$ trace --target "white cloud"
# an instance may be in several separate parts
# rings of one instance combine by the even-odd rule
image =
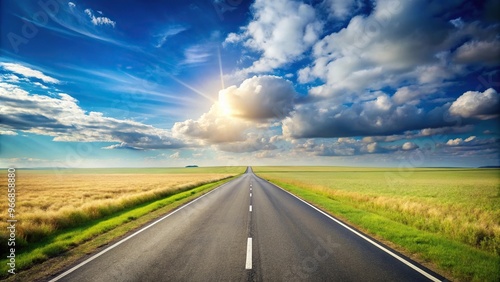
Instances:
[[[325,81],[323,85],[312,88],[309,92],[312,96],[333,97],[339,100],[354,96],[361,96],[368,90],[379,90],[387,87],[396,88],[412,84],[418,86],[434,83],[436,87],[469,71],[462,65],[453,64],[452,56],[448,51],[469,38],[490,38],[498,33],[496,29],[472,24],[461,29],[453,26],[443,14],[460,5],[458,1],[454,3],[442,2],[430,5],[419,1],[396,1],[376,0],[374,4],[374,10],[368,15],[357,15],[352,18],[347,26],[324,37],[313,46],[313,63],[298,71],[299,82],[306,83],[319,79]],[[413,90],[409,98],[400,93],[398,103],[410,98],[418,99],[420,95]]]
[[[275,136],[267,136],[272,132],[269,128],[269,122],[275,119],[280,120],[290,113],[293,107],[293,100],[296,94],[290,81],[274,76],[255,76],[244,81],[239,87],[233,86],[224,89],[219,92],[219,100],[214,103],[209,111],[205,113],[195,120],[191,119],[175,123],[172,129],[174,136],[186,140],[196,140],[201,145],[214,145],[218,150],[233,152],[250,152],[258,150],[270,150],[278,148],[274,145],[280,138]]]
[[[21,78],[13,74],[4,74],[0,76],[0,81],[12,83],[17,83],[24,80],[25,81],[30,81],[26,78]]]
[[[52,32],[58,33],[64,36],[82,36],[107,42],[130,50],[137,48],[129,43],[121,40],[117,40],[115,36],[111,33],[113,28],[116,26],[116,22],[109,18],[104,16],[99,12],[97,12],[97,16],[91,8],[85,8],[79,4],[77,5],[73,2],[68,2],[68,5],[57,5],[58,11],[56,16],[49,18],[53,24],[40,24],[44,22],[26,18],[27,20],[41,28],[50,30]],[[32,15],[38,12],[39,8],[38,5],[20,5],[24,15],[25,14]]]
[[[98,112],[87,112],[78,106],[78,101],[69,95],[61,93],[56,97],[32,94],[12,84],[0,83],[0,119],[3,125],[10,129],[44,135],[53,136],[55,141],[88,142],[118,142],[119,144],[108,146],[107,149],[127,148],[132,149],[158,149],[177,148],[186,146],[183,142],[172,137],[169,131],[131,120],[123,120],[107,117]]]
[[[169,156],[169,158],[174,159],[179,159],[180,157],[180,152],[176,152],[172,154]]]
[[[96,17],[91,9],[85,9],[84,11],[86,15],[87,15],[94,26],[101,25],[108,25],[113,27],[114,28],[116,24],[116,22],[106,17]]]
[[[451,146],[456,146],[463,145],[467,143],[474,144],[469,142],[474,142],[472,141],[476,140],[476,136],[471,136],[465,139],[465,140],[461,138],[451,139],[446,142],[446,145]]]
[[[467,142],[470,142],[476,139],[476,136],[471,136],[467,138],[463,141]]]
[[[35,78],[41,80],[46,83],[58,84],[60,81],[56,79],[46,75],[40,71],[32,69],[16,63],[8,63],[2,62],[1,61],[0,66],[6,70],[10,71],[28,78]]]
[[[253,19],[243,30],[241,34],[230,33],[226,39],[225,43],[231,43],[242,42],[243,45],[261,54],[260,59],[254,62],[253,65],[241,71],[243,73],[257,73],[268,72],[293,61],[302,56],[304,52],[310,48],[318,39],[322,30],[322,23],[318,19],[314,8],[307,4],[289,0],[275,0],[271,1],[263,0],[257,0],[252,4]]]
[[[207,52],[207,50],[206,46],[200,45],[195,45],[188,48],[184,51],[184,54],[185,58],[183,62],[185,64],[197,64],[206,62],[212,55],[211,53]]]
[[[34,82],[33,85],[35,85],[43,89],[47,89],[50,88],[38,82]]]
[[[466,92],[453,102],[449,110],[451,114],[462,117],[467,118],[489,119],[495,117],[499,115],[500,96],[495,89],[489,88],[483,92],[471,91]]]
[[[413,150],[418,148],[418,145],[414,144],[416,143],[410,142],[405,142],[402,146],[402,150],[406,151]]]
[[[457,138],[455,139],[451,139],[447,141],[446,145],[450,146],[454,146],[459,145],[463,142],[463,139],[461,138]]]
[[[399,105],[405,104],[411,102],[418,103],[420,99],[423,94],[420,88],[416,87],[413,87],[406,86],[399,88],[393,96],[393,101]]]
[[[457,120],[456,116],[488,119],[498,115],[498,93],[489,90],[484,94],[464,95],[454,102],[444,91],[454,80],[467,74],[472,68],[455,62],[453,50],[465,42],[497,42],[498,27],[469,22],[454,26],[443,13],[458,7],[461,3],[438,3],[430,5],[417,1],[394,1],[376,0],[370,14],[354,16],[345,27],[322,38],[313,47],[313,63],[298,71],[298,82],[304,83],[321,81],[325,83],[309,88],[309,95],[304,104],[297,105],[291,115],[283,121],[283,134],[288,138],[329,138],[351,136],[406,136],[407,131],[425,130],[429,132],[455,127]],[[475,58],[475,62],[488,66],[485,60]],[[465,127],[474,121],[461,121]],[[481,50],[493,50],[491,44]],[[408,133],[413,139],[419,134]],[[455,117],[447,118],[451,112]],[[372,144],[368,151],[376,148]],[[397,89],[392,96],[392,89]],[[331,4],[338,4],[332,0]]]
[[[330,13],[331,17],[338,19],[343,20],[347,18],[362,7],[363,3],[359,0],[325,0],[323,3],[328,9]]]
[[[14,131],[10,130],[0,129],[0,135],[9,135],[14,136],[18,135],[18,133]]]
[[[156,48],[160,48],[161,47],[166,43],[167,39],[180,33],[188,29],[188,26],[174,25],[173,26],[169,26],[165,31],[156,36],[158,38],[159,38],[157,43],[155,46]]]
[[[243,132],[251,127],[251,123],[247,121],[237,118],[233,118],[225,114],[223,109],[217,101],[210,109],[209,111],[196,120],[191,119],[181,122],[176,122],[172,129],[174,136],[184,139],[193,139],[198,140],[204,144],[214,144],[228,142],[241,141],[245,140]]]

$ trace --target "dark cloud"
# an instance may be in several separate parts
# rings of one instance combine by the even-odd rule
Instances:
[[[285,136],[294,138],[337,137],[370,136],[401,134],[409,130],[415,130],[427,128],[434,128],[455,125],[456,121],[448,118],[447,106],[438,107],[428,111],[413,105],[395,105],[387,95],[382,95],[373,100],[367,101],[350,106],[330,104],[324,102],[299,106],[292,116],[284,120],[283,125],[283,132]]]
[[[500,152],[500,138],[479,138],[475,136],[471,136],[467,138],[460,138],[450,139],[445,143],[441,143],[437,146],[440,150],[442,154],[454,156],[462,156],[485,155],[496,156],[497,159]]]
[[[406,142],[400,145],[394,145],[382,144],[378,142],[366,142],[363,140],[359,140],[351,138],[339,138],[337,139],[309,139],[304,141],[296,142],[293,151],[299,154],[308,154],[314,156],[349,156],[369,154],[386,154],[398,152],[412,151],[418,149],[419,146],[411,142]]]
[[[224,89],[219,92],[219,101],[225,111],[232,116],[239,117],[251,120],[266,119],[276,118],[281,119],[288,115],[293,108],[294,104],[294,99],[297,94],[291,82],[280,77],[274,76],[255,76],[244,81],[239,87],[233,86]]]
[[[239,153],[249,152],[264,151],[274,150],[278,148],[272,141],[270,138],[264,137],[257,134],[248,134],[244,141],[218,144],[217,149],[228,152]]]

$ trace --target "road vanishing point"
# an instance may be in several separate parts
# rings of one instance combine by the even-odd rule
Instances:
[[[291,194],[255,175],[249,166],[243,175],[182,206],[98,252],[87,257],[52,277],[49,281],[227,281],[445,281],[445,278],[433,272]]]

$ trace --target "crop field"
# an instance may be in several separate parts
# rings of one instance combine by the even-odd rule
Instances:
[[[254,167],[255,173],[312,202],[369,233],[379,238],[391,241],[424,260],[434,263],[452,273],[461,280],[489,280],[499,274],[499,268],[482,270],[481,267],[490,268],[499,263],[500,247],[500,169],[469,169],[425,168],[403,170],[378,168],[320,167]],[[441,242],[426,239],[426,235],[442,238],[451,244],[464,246],[462,255],[456,248],[451,253],[449,248],[437,246]],[[480,262],[467,260],[474,249],[487,260],[491,258],[491,263],[480,266]],[[391,225],[408,227],[412,230],[405,235],[396,236],[394,230],[387,229],[387,235],[383,229]]]
[[[51,170],[16,170],[16,218],[18,222],[16,229],[18,244],[22,246],[32,242],[36,242],[60,230],[77,226],[82,224],[149,201],[157,200],[200,185],[229,177],[244,172],[244,167],[215,167],[211,168],[179,168],[127,169],[73,169]],[[1,213],[0,218],[0,228],[6,229],[6,213]],[[2,197],[7,198],[6,180],[1,184]],[[8,202],[3,200],[0,205],[0,209],[6,211]],[[6,179],[6,173],[2,173],[1,177]],[[5,242],[6,237],[2,237],[0,241]],[[1,236],[6,236],[3,231]]]

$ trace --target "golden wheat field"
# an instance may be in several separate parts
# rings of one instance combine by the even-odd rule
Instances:
[[[97,170],[40,171],[32,170],[16,170],[16,205],[15,214],[18,221],[16,230],[20,243],[34,242],[58,230],[74,226],[153,200],[174,194],[180,191],[214,181],[229,177],[244,170],[234,168],[216,168],[212,170],[202,169],[190,169],[185,171],[181,169],[167,169],[152,171],[151,169]],[[0,209],[6,211],[8,207],[7,194],[7,181],[2,181],[1,188],[4,201],[0,201]],[[0,213],[0,228],[6,229],[7,212]],[[3,242],[7,238],[0,238]],[[6,174],[1,176],[6,179]]]

